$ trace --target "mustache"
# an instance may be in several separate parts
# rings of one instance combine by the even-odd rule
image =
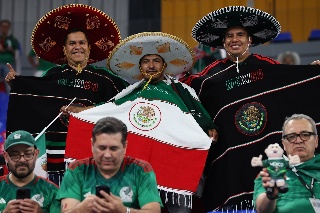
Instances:
[[[24,166],[28,167],[30,166],[26,163],[20,163],[16,165],[16,167],[20,166]]]

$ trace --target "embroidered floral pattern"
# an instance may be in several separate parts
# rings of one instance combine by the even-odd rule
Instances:
[[[95,42],[95,45],[99,48],[104,51],[108,50],[113,47],[114,47],[114,43],[106,37],[99,40],[100,41]]]
[[[87,29],[92,29],[99,28],[100,24],[100,20],[99,20],[98,16],[95,16],[88,18],[86,22]]]
[[[71,21],[71,19],[67,17],[63,16],[57,16],[55,19],[55,21],[54,26],[58,28],[63,28],[67,30],[69,27],[69,25]]]
[[[55,41],[50,38],[52,37],[49,37],[47,38],[42,42],[39,44],[40,47],[47,52],[49,52],[54,45],[56,45],[56,42]]]

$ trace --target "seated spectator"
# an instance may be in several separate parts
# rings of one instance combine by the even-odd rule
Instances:
[[[300,60],[301,62],[299,54],[297,52],[289,51],[285,51],[287,52],[280,53],[277,58],[277,62],[278,60],[281,64],[296,65],[300,65]]]
[[[56,199],[61,200],[61,212],[123,212],[130,213],[134,209],[140,209],[144,212],[156,212],[160,213],[160,206],[161,202],[157,188],[156,178],[152,168],[148,162],[125,156],[127,145],[127,126],[121,121],[112,117],[107,117],[99,120],[95,125],[92,131],[92,148],[93,158],[78,160],[70,164],[69,168],[66,172]],[[110,187],[110,194],[100,190],[101,198],[95,195],[98,184]]]
[[[6,163],[11,173],[5,176],[0,177],[0,212],[59,212],[60,204],[55,198],[58,190],[58,186],[47,180],[34,174],[35,164],[39,154],[39,151],[36,147],[36,142],[33,136],[28,132],[19,130],[10,134],[5,142],[5,150],[3,154]],[[26,189],[30,189],[30,197],[23,199],[16,199],[17,190],[21,188]]]
[[[315,154],[315,150],[318,146],[318,138],[316,125],[313,119],[306,115],[300,114],[295,114],[285,120],[282,130],[282,142],[284,149],[288,155],[298,155],[302,163],[286,169],[287,182],[289,190],[285,193],[279,193],[279,189],[275,188],[272,195],[267,195],[266,188],[270,187],[270,182],[271,178],[265,168],[260,172],[260,176],[255,180],[254,195],[254,201],[257,212],[261,213],[268,212],[289,212],[293,213],[310,212],[316,212],[313,208],[313,204],[316,199],[312,200],[314,198],[320,198],[320,155]]]

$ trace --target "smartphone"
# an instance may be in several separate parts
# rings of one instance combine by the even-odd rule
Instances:
[[[31,192],[30,188],[18,188],[16,192],[16,199],[22,199],[29,198],[29,200],[31,196]]]
[[[100,194],[100,190],[101,190],[109,194],[110,194],[110,188],[108,186],[102,185],[98,185],[100,186],[96,186],[96,195],[101,198],[102,198],[104,197]]]

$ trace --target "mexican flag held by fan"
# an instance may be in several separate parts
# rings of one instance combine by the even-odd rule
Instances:
[[[107,103],[70,116],[66,152],[66,157],[78,159],[92,156],[91,149],[91,132],[94,124],[101,118],[108,116],[116,117],[124,122],[128,128],[128,143],[126,155],[132,156],[138,158],[148,161],[152,166],[157,176],[158,188],[182,194],[189,195],[195,192],[203,170],[208,151],[211,144],[211,140],[201,128],[190,113],[185,113],[177,106],[167,102],[155,100],[151,101],[142,98],[138,98],[133,101],[128,101],[120,105],[112,103]]]

